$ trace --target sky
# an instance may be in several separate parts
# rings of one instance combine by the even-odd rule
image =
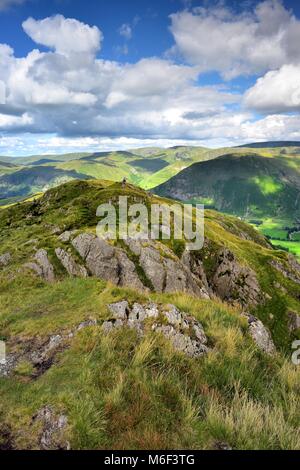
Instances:
[[[147,146],[198,145],[213,147],[239,145],[249,142],[273,140],[300,140],[300,2],[296,0],[108,0],[0,0],[0,155],[13,156],[137,148]]]

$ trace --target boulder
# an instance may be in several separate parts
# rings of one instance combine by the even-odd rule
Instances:
[[[72,242],[73,247],[76,249],[85,262],[87,267],[93,276],[112,282],[117,285],[124,286],[128,286],[140,290],[145,289],[137,274],[134,263],[128,258],[124,250],[119,249],[112,247],[109,243],[104,240],[99,238],[92,234],[84,233],[76,237]]]
[[[85,262],[88,269],[94,276],[117,284],[119,283],[118,268],[118,263],[114,255],[114,248],[112,247],[106,242],[91,234],[85,233],[75,238],[72,242],[72,244]]]
[[[237,261],[233,253],[227,249],[223,249],[218,253],[217,267],[214,273],[211,283],[214,293],[223,300],[230,302],[237,302],[244,306],[256,306],[262,298],[260,287],[255,274],[250,268],[240,265]]]
[[[209,293],[203,284],[202,280],[193,275],[186,263],[176,257],[172,250],[158,242],[148,241],[147,243],[140,240],[134,240],[128,239],[125,242],[132,253],[139,258],[139,263],[145,274],[151,283],[155,292],[187,292],[202,298],[209,298]]]
[[[243,314],[247,319],[249,327],[249,332],[257,347],[267,354],[272,355],[276,352],[276,348],[273,341],[270,333],[268,329],[264,326],[262,322],[252,315],[245,313]]]
[[[123,301],[117,303],[108,305],[108,308],[114,319],[120,319],[125,320],[128,318],[129,306],[127,301]]]
[[[139,290],[148,290],[142,283],[138,277],[134,263],[130,260],[124,251],[120,249],[116,249],[115,254],[116,252],[116,258],[118,262],[119,276],[119,286],[128,286],[134,289]]]
[[[77,263],[73,256],[64,250],[58,247],[55,251],[57,257],[60,261],[70,276],[86,278],[88,277],[88,273],[85,267]]]
[[[7,253],[4,254],[0,256],[0,267],[4,267],[8,265],[10,263],[11,259],[11,254],[7,252]]]
[[[24,267],[30,269],[35,272],[38,276],[42,278],[46,281],[52,283],[50,282],[54,282],[55,278],[54,269],[48,258],[48,254],[46,250],[42,249],[39,249],[35,255],[35,262],[25,264]]]

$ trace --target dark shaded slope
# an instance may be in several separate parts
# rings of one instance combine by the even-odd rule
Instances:
[[[24,197],[36,192],[43,191],[61,183],[74,179],[89,179],[87,175],[80,174],[74,171],[66,171],[54,168],[55,167],[37,166],[36,167],[24,168],[11,174],[0,176],[0,199],[15,197]]]
[[[254,215],[261,215],[276,216],[281,214],[295,216],[300,214],[300,175],[296,168],[291,167],[287,158],[272,159],[253,154],[235,155],[230,153],[214,160],[198,163],[183,171],[164,184],[156,188],[156,192],[160,195],[175,198],[181,200],[195,200],[206,203],[221,211],[244,216]]]

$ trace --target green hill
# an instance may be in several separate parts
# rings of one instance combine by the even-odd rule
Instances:
[[[3,166],[0,162],[0,203],[5,204],[13,197],[21,199],[37,192],[42,192],[61,183],[75,178],[80,179],[86,178],[97,179],[101,178],[119,182],[125,177],[132,183],[148,189],[162,183],[193,163],[210,157],[206,155],[206,149],[194,147],[178,147],[171,149],[137,149],[136,153],[132,151],[123,151],[54,155],[13,158],[4,157]]]
[[[218,210],[245,217],[275,217],[279,216],[294,217],[300,217],[300,201],[298,196],[300,188],[300,160],[294,160],[287,157],[265,158],[259,155],[246,154],[229,154],[207,162],[196,163],[156,189],[159,194],[183,200],[196,200],[203,201],[210,200],[212,205]]]
[[[119,195],[127,195],[131,202],[159,203],[163,201],[134,186],[104,181],[72,181],[49,191],[39,198],[0,210],[0,339],[6,342],[8,362],[0,366],[0,449],[7,449],[243,449],[300,449],[299,420],[299,368],[291,363],[292,341],[300,336],[296,323],[300,312],[300,266],[287,253],[274,250],[252,227],[233,217],[206,210],[204,249],[187,255],[184,241],[146,242],[131,245],[119,240],[112,244],[98,242],[94,235],[97,222],[96,209],[100,203],[116,203]],[[158,281],[162,271],[166,274],[160,288]]]
[[[194,164],[154,190],[160,195],[171,197],[184,201],[203,203],[220,211],[238,216],[254,224],[265,235],[271,238],[276,245],[280,245],[284,249],[288,249],[295,254],[300,255],[300,246],[297,241],[291,243],[291,234],[299,232],[300,218],[300,200],[299,196],[300,184],[300,160],[298,151],[294,153],[294,148],[286,152],[270,149],[261,149],[259,154],[240,149],[239,152],[227,154],[206,162]]]

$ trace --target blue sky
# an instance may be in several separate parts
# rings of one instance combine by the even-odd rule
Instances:
[[[165,146],[182,143],[215,147],[259,140],[300,140],[299,112],[300,106],[300,4],[293,0],[225,1],[141,0],[120,1],[74,0],[0,0],[0,155],[17,155],[57,153],[68,151],[100,150],[155,145]]]

